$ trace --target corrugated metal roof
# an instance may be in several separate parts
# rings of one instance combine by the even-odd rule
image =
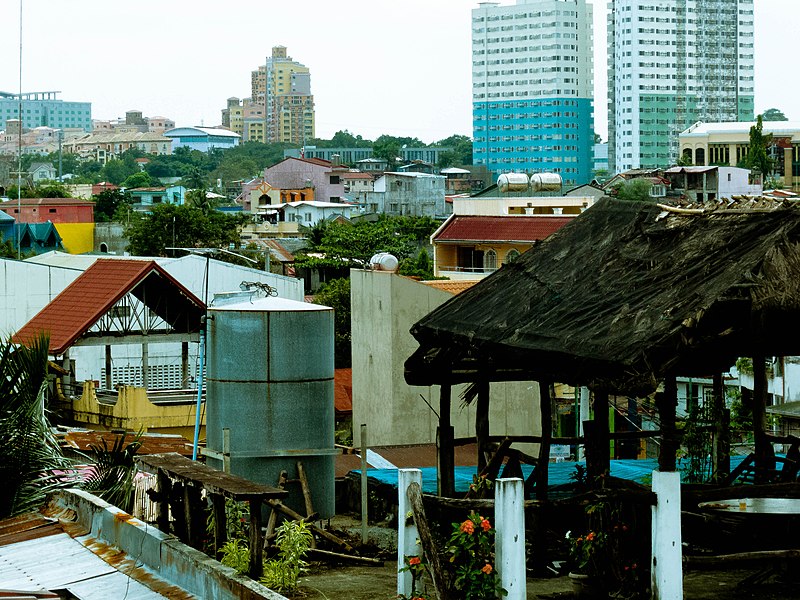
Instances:
[[[437,235],[435,242],[531,242],[544,239],[571,221],[575,217],[567,216],[455,216]]]
[[[176,295],[184,298],[197,309],[204,310],[204,304],[154,261],[100,259],[94,263],[14,335],[13,340],[18,343],[31,342],[38,334],[45,333],[50,336],[50,354],[60,355],[103,316],[115,303],[154,273],[163,280],[164,284],[154,298],[148,298],[148,305],[156,301],[163,302],[176,300]]]
[[[106,558],[113,559],[113,564],[93,552],[78,539],[72,537],[62,529],[58,522],[51,521],[49,528],[33,527],[31,533],[39,532],[39,537],[34,536],[24,541],[10,541],[7,536],[0,536],[0,588],[35,591],[66,589],[83,600],[105,600],[115,598],[130,600],[145,600],[166,598],[195,598],[182,589],[159,580],[136,565],[136,558],[128,556],[105,546]],[[29,515],[29,520],[32,525],[46,520],[39,515]],[[147,581],[162,593],[143,584],[138,579]],[[53,534],[53,528],[57,528],[59,532]],[[94,543],[98,550],[102,545]]]

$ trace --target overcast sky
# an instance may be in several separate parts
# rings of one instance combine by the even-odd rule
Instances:
[[[135,2],[100,0],[22,0],[22,87],[24,91],[60,91],[63,100],[91,101],[93,118],[104,119],[123,117],[126,110],[139,109],[147,116],[166,116],[180,125],[217,125],[228,96],[249,97],[251,71],[264,62],[273,45],[287,45],[289,56],[311,68],[312,91],[315,95],[317,136],[327,138],[342,128],[371,139],[383,133],[417,137],[428,143],[456,133],[471,135],[471,10],[478,2],[466,0],[407,0],[398,3],[381,0],[292,0],[238,0],[231,2],[204,0],[139,0]],[[800,0],[756,0],[756,111],[777,106],[792,120],[800,121],[800,85],[793,73],[792,41],[800,20]],[[19,0],[3,0],[0,40],[0,91],[19,91]],[[607,130],[605,104],[605,1],[595,0],[596,127],[605,140]]]

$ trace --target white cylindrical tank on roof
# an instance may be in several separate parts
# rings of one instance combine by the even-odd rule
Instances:
[[[527,191],[529,184],[528,176],[523,173],[509,173],[507,174],[502,174],[497,178],[497,183],[500,193]]]
[[[546,191],[560,191],[562,184],[562,180],[560,175],[556,173],[537,173],[530,176],[530,184],[533,192]]]
[[[398,259],[390,253],[384,252],[374,254],[370,260],[370,266],[373,270],[388,271],[395,271],[398,267]]]

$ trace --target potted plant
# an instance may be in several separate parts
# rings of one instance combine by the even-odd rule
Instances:
[[[569,576],[572,581],[575,593],[578,598],[593,599],[612,597],[617,598],[636,598],[644,592],[641,585],[639,563],[637,556],[637,544],[629,526],[621,517],[620,510],[614,503],[602,501],[591,504],[586,508],[588,530],[577,535],[567,532],[571,570]]]

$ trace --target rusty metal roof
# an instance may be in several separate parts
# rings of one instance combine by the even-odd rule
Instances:
[[[352,413],[352,368],[339,368],[335,369],[334,380],[334,386],[335,390],[334,397],[334,403],[335,411],[341,413]]]
[[[435,243],[470,242],[532,242],[544,239],[571,221],[575,217],[567,216],[541,216],[516,215],[512,216],[456,216],[437,234]]]
[[[167,598],[190,599],[195,597],[184,590],[157,578],[136,564],[136,559],[98,541],[85,537],[88,532],[73,524],[66,525],[56,519],[48,518],[39,513],[30,513],[0,521],[0,589],[24,591],[27,597],[60,597],[43,594],[48,591],[65,589],[75,596],[85,600],[119,598],[130,600],[146,600]]]
[[[200,318],[205,310],[204,303],[154,261],[98,259],[13,336],[13,341],[17,343],[28,343],[43,333],[50,336],[50,354],[61,355],[83,335],[126,294],[131,293],[157,314],[180,332],[197,331],[200,325]]]
[[[192,455],[191,442],[179,435],[149,434],[143,434],[140,439],[142,445],[136,453],[140,455],[157,454],[168,452],[173,452],[188,456]],[[85,452],[91,451],[91,446],[102,446],[103,442],[110,448],[121,434],[114,432],[102,431],[68,430],[63,437],[63,445]],[[134,440],[135,434],[129,434],[125,441],[125,447]]]

